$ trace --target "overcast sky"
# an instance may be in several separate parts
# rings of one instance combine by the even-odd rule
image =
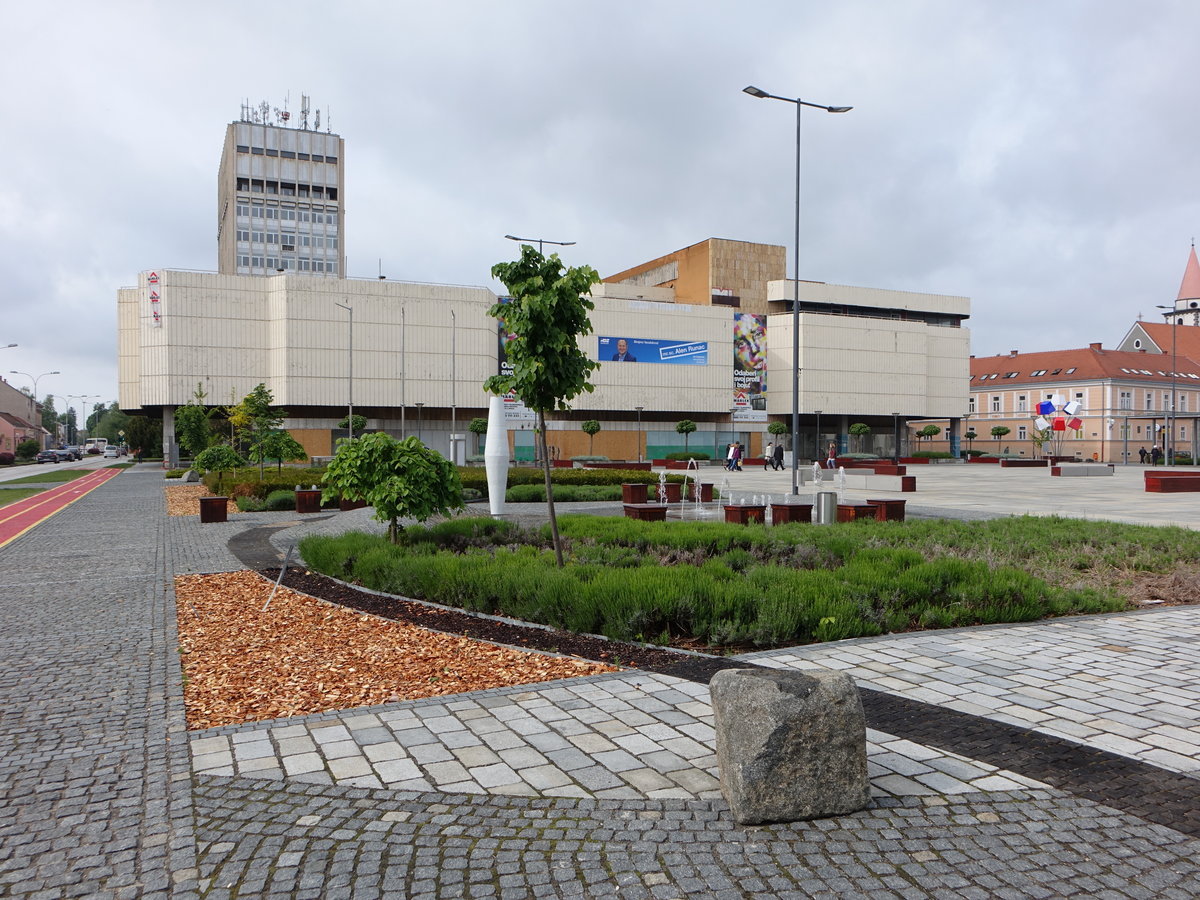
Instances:
[[[791,272],[795,122],[793,105],[750,98],[743,86],[855,109],[842,116],[804,112],[800,275],[808,280],[970,296],[973,354],[1116,344],[1136,319],[1175,299],[1200,216],[1200,143],[1195,50],[1200,14],[1196,0],[1020,0],[640,2],[405,2],[61,2],[8,4],[0,41],[2,172],[0,180],[0,347],[0,372],[18,388],[45,371],[37,393],[117,396],[115,294],[147,268],[216,269],[216,177],[225,126],[239,117],[242,101],[289,104],[295,122],[303,92],[346,143],[346,247],[349,275],[491,286],[490,265],[518,252],[503,234],[578,241],[563,257],[607,275],[712,236],[786,245]]]

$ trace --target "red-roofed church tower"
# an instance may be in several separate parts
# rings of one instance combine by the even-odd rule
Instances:
[[[1180,319],[1179,324],[1200,325],[1200,266],[1193,241],[1180,290],[1175,303],[1175,314],[1184,313],[1188,314]]]

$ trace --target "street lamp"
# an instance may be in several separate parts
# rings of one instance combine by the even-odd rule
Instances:
[[[804,106],[821,109],[831,113],[846,113],[853,107],[828,106],[771,94],[752,85],[742,89],[746,93],[758,99],[774,99],[795,104],[796,110],[796,171],[795,182],[794,261],[793,310],[792,323],[793,327],[792,392],[792,443],[793,447],[792,474],[793,495],[799,495],[798,456],[794,449],[799,446],[799,377],[800,373],[799,352],[799,270],[801,159],[801,111]]]
[[[643,462],[643,448],[642,425],[641,414],[643,410],[644,406],[636,406],[637,415],[638,437],[638,461],[639,463]]]
[[[31,404],[30,423],[36,429],[40,427],[36,421],[37,387],[40,378],[49,375],[53,375],[62,374],[58,370],[42,373],[35,377],[32,374],[15,370],[10,370],[10,374],[16,374],[23,375],[31,379],[33,383],[33,390],[30,398]]]
[[[450,313],[452,321],[451,349],[452,361],[450,378],[451,400],[450,456],[452,461],[456,464],[458,463],[455,444],[456,440],[456,382],[457,376],[456,353],[456,312],[451,308]]]
[[[815,426],[814,461],[820,460],[821,456],[820,418],[822,410],[814,410],[816,419]],[[798,448],[793,441],[793,456],[795,457],[798,453]]]
[[[572,246],[577,243],[573,241],[565,242],[540,238],[534,239],[518,237],[507,233],[504,238],[518,242],[527,242],[531,243],[535,240],[538,244],[539,254],[543,254],[543,244],[551,244],[559,246]]]
[[[348,427],[348,438],[351,442],[354,436],[353,405],[353,309],[351,305],[335,302],[334,305],[344,309],[348,312],[348,325],[349,329],[348,338],[348,411],[347,423]]]
[[[1179,317],[1175,315],[1175,306],[1156,305],[1157,308],[1171,311],[1163,315],[1171,315],[1172,335],[1172,366],[1171,389],[1170,415],[1167,439],[1164,448],[1165,463],[1171,466],[1174,462],[1174,450],[1176,419],[1176,389],[1177,367],[1176,342],[1176,327],[1179,321]]]
[[[421,427],[422,421],[422,408],[424,404],[423,402],[415,402],[415,406],[417,410],[418,417],[417,436],[419,442],[423,443]]]
[[[89,399],[98,399],[101,395],[68,395],[65,399],[68,405],[63,415],[65,416],[70,409],[70,400],[76,400],[80,401],[80,407],[86,417],[86,405],[85,401]],[[75,437],[72,441],[68,432],[64,432],[64,439],[66,443],[75,444],[79,444],[78,437],[79,418],[77,414],[76,418]]]
[[[899,450],[900,440],[898,423],[899,419],[899,412],[893,412],[894,428],[894,462],[897,466],[899,463]]]

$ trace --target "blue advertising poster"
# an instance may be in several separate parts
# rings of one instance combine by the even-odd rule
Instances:
[[[665,340],[600,336],[598,340],[598,361],[603,362],[637,362],[682,365],[708,365],[708,341]]]

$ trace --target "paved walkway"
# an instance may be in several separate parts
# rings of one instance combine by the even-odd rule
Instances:
[[[872,808],[840,819],[755,828],[735,827],[717,790],[708,689],[703,684],[633,672],[184,734],[170,577],[242,567],[226,544],[249,526],[298,522],[271,534],[284,547],[302,531],[335,530],[368,521],[363,511],[304,521],[260,513],[215,526],[164,515],[161,470],[131,469],[0,551],[0,800],[8,813],[0,819],[0,896],[413,897],[1194,897],[1200,894],[1200,608],[1183,607],[1010,626],[889,636],[751,655],[747,664],[849,670],[863,687],[869,720]],[[1055,479],[1035,470],[998,470],[982,478],[958,468],[933,466],[908,501],[917,513],[950,510],[963,517],[1049,511],[1198,526],[1200,503],[1184,495],[1144,495],[1135,466],[1111,479]],[[787,473],[731,475],[751,493],[786,492]]]

